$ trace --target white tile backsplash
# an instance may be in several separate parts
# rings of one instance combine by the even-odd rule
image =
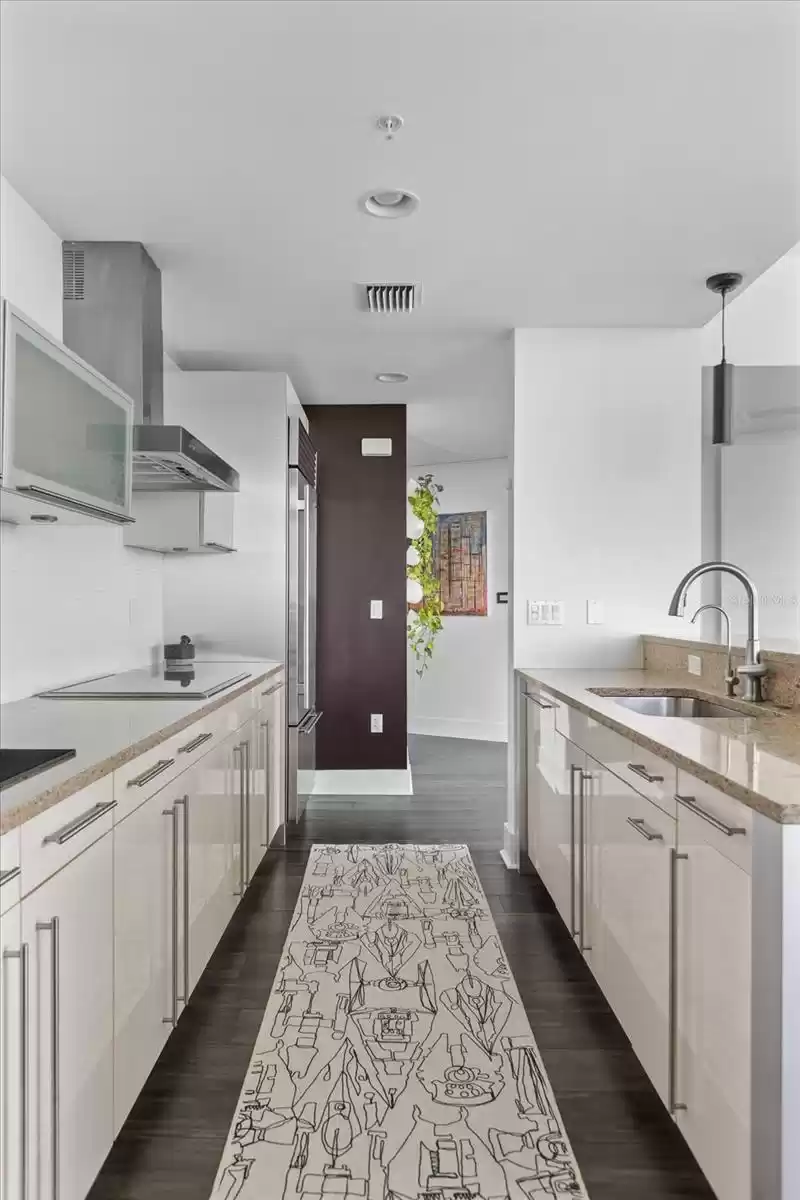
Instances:
[[[147,664],[163,642],[162,557],[123,547],[121,529],[65,527],[56,530],[22,528],[0,524],[0,698],[5,703],[73,680]]]

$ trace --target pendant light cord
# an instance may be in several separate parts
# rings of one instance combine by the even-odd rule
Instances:
[[[725,322],[726,306],[726,290],[722,290],[722,297],[721,321],[722,341],[722,354],[721,361],[724,365],[726,361]]]

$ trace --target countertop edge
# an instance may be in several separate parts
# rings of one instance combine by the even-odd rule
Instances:
[[[35,797],[24,800],[15,808],[7,810],[0,815],[0,836],[20,827],[34,817],[46,811],[65,799],[105,777],[123,765],[155,747],[253,689],[261,683],[283,669],[283,664],[277,663],[261,673],[257,672],[224,694],[210,698],[206,704],[121,751],[86,768],[46,790]]]
[[[542,687],[565,703],[646,749],[684,769],[702,781],[722,791],[779,824],[800,824],[800,803],[793,805],[782,805],[762,794],[754,791],[656,739],[645,734],[621,720],[615,719],[586,699],[543,678],[531,669],[517,668],[518,675]],[[713,699],[717,699],[716,694],[701,688],[697,688]]]

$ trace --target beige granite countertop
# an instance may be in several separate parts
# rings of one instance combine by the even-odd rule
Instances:
[[[3,746],[21,748],[74,748],[77,752],[74,758],[0,791],[0,834],[7,832],[147,751],[248,691],[281,669],[282,664],[270,661],[247,661],[235,659],[237,669],[250,671],[249,677],[223,693],[204,700],[76,700],[30,698],[0,706],[0,741]]]
[[[542,685],[559,699],[774,820],[783,823],[800,824],[800,717],[797,713],[744,704],[700,685],[697,679],[643,670],[585,669],[530,669],[519,670],[522,678]],[[687,691],[737,708],[743,714],[737,718],[688,719],[641,715],[615,703],[612,697],[593,694],[593,688],[666,695]]]

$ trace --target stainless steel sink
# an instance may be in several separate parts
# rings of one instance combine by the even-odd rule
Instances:
[[[614,695],[607,697],[622,706],[642,714],[663,717],[692,718],[741,718],[747,715],[738,710],[700,698],[685,696],[641,695]]]

